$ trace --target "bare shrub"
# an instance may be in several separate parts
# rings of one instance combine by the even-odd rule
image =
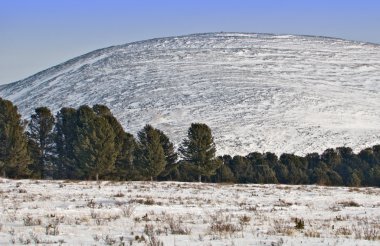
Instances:
[[[285,201],[286,200],[280,199],[274,204],[274,206],[283,207],[288,207],[293,205],[293,203]]]
[[[121,207],[122,213],[124,217],[129,217],[127,218],[131,217],[131,216],[133,213],[136,207],[135,205],[130,203],[131,204],[129,204],[125,206]]]
[[[19,243],[22,244],[27,245],[32,243],[31,239],[27,237],[21,236],[18,238]]]
[[[356,193],[360,192],[360,189],[357,187],[350,187],[348,191],[351,192],[356,192]]]
[[[30,237],[33,241],[35,244],[43,243],[42,242],[41,240],[36,233],[32,232],[30,232]]]
[[[107,245],[112,245],[116,244],[117,241],[118,240],[108,235],[106,235],[103,239],[103,240],[106,246]]]
[[[87,207],[94,209],[96,205],[95,201],[92,199],[87,203]]]
[[[334,221],[345,221],[349,220],[349,217],[351,216],[347,215],[346,216],[338,215],[337,215],[334,219]]]
[[[174,217],[167,216],[166,221],[168,223],[170,230],[171,234],[186,235],[192,234],[191,233],[191,229],[188,228],[183,225],[182,218],[180,217],[176,219],[172,218]]]
[[[304,234],[306,237],[310,237],[319,238],[321,236],[320,232],[313,230],[308,230],[304,232]]]
[[[155,203],[155,201],[151,198],[147,198],[144,202],[143,204],[148,205],[154,205]]]
[[[338,202],[338,204],[344,207],[360,207],[360,204],[352,200],[347,200],[349,201],[342,201]]]
[[[136,235],[134,239],[138,242],[141,243],[142,242],[146,242],[146,240],[144,236],[142,235],[143,236]]]
[[[352,233],[352,230],[347,227],[340,227],[336,230],[335,234],[338,235],[342,235],[347,236],[352,235],[353,231]]]
[[[209,216],[211,217],[211,224],[209,228],[210,233],[212,234],[216,234],[220,236],[224,236],[228,235],[231,236],[234,234],[243,230],[243,227],[235,224],[231,222],[231,216],[229,215],[223,215],[223,213],[217,213],[219,214]]]
[[[100,217],[100,214],[96,212],[94,211],[96,210],[91,210],[90,213],[90,215],[92,219],[96,219]]]
[[[49,224],[48,222],[48,226],[47,224],[45,228],[46,232],[46,235],[55,235],[53,236],[59,235],[59,230],[58,226],[60,221],[59,218],[58,218],[51,220]]]
[[[289,236],[294,235],[295,231],[294,232],[294,227],[289,226],[283,219],[278,219],[280,220],[274,220],[274,225],[273,227],[275,234],[279,234]]]
[[[124,194],[120,191],[119,192],[112,196],[117,197],[123,197],[126,195]]]
[[[25,227],[26,226],[32,226],[41,225],[41,219],[36,218],[38,219],[36,219],[32,217],[30,216],[32,215],[26,215],[23,219]]]
[[[368,225],[363,228],[363,238],[366,240],[371,240],[375,241],[376,240],[380,240],[380,233],[379,229],[378,229],[373,226],[370,226]]]
[[[155,202],[152,198],[148,197],[150,198],[142,199],[132,199],[130,202],[147,205],[154,205],[155,203]]]
[[[244,215],[239,217],[239,221],[242,226],[248,225],[250,223],[251,219],[252,218],[246,215]]]
[[[221,236],[226,235],[233,235],[233,234],[242,230],[242,228],[235,225],[231,223],[216,221],[211,224],[210,229],[211,232],[217,234]]]
[[[295,218],[294,217],[295,229],[300,230],[304,229],[304,220],[300,218]]]
[[[154,226],[151,224],[146,224],[144,228],[144,233],[147,235],[148,239],[147,245],[152,246],[163,246],[163,243],[158,239],[157,234],[154,229]]]
[[[352,231],[355,237],[355,239],[362,239],[362,237],[363,237],[361,228],[354,226],[352,226]]]

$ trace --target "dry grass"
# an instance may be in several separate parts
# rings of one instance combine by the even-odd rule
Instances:
[[[0,237],[5,236],[8,243],[21,244],[59,244],[61,240],[72,242],[68,236],[76,232],[72,228],[85,228],[89,234],[88,244],[109,245],[161,245],[169,239],[172,244],[174,238],[186,241],[190,240],[205,245],[212,243],[225,245],[227,241],[232,245],[240,245],[250,239],[259,244],[269,238],[269,245],[290,245],[293,239],[303,238],[307,243],[307,238],[319,238],[326,243],[348,240],[367,240],[376,241],[380,240],[380,216],[373,215],[380,203],[375,198],[360,205],[356,201],[361,201],[360,194],[367,196],[366,189],[354,190],[340,188],[338,200],[329,199],[336,188],[297,186],[293,186],[249,185],[221,185],[188,183],[120,182],[65,182],[39,181],[37,185],[33,182],[23,181],[10,185],[3,185],[0,194],[1,198]],[[325,202],[321,203],[310,200],[295,199],[303,193],[312,194]],[[67,190],[72,192],[58,196],[52,193],[44,193],[40,187],[49,185],[62,194]],[[284,235],[285,242],[278,240]],[[19,189],[25,189],[26,192],[19,193]],[[357,213],[363,210],[367,213]],[[181,240],[177,245],[183,245]],[[350,195],[341,195],[345,192]]]
[[[336,204],[343,206],[344,207],[358,207],[362,206],[358,203],[352,200],[347,200],[349,201],[341,201]]]

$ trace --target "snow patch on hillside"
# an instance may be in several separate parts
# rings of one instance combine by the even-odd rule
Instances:
[[[219,154],[246,154],[253,151],[304,154],[310,152],[320,152],[330,147],[349,146],[357,150],[380,143],[380,46],[376,45],[330,38],[305,36],[235,33],[213,33],[154,39],[106,48],[92,52],[41,72],[26,79],[0,88],[0,96],[13,101],[25,117],[29,116],[37,106],[48,106],[55,112],[64,106],[78,107],[83,104],[92,105],[98,103],[107,104],[126,130],[134,134],[148,123],[166,132],[178,146],[184,137],[191,122],[204,122],[212,128]]]

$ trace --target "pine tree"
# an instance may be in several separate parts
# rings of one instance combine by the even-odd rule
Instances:
[[[56,122],[54,130],[55,142],[55,152],[54,165],[56,169],[54,174],[54,178],[59,179],[75,179],[79,178],[77,175],[77,169],[79,168],[79,164],[75,158],[74,151],[74,143],[76,138],[77,118],[77,113],[76,109],[72,108],[63,108],[56,114]]]
[[[214,174],[217,168],[221,165],[221,161],[215,158],[216,149],[212,135],[211,130],[206,124],[197,123],[193,123],[189,129],[187,139],[184,139],[182,144],[179,150],[184,160],[194,166],[194,171],[197,173],[199,182],[201,182],[202,176],[210,176]]]
[[[115,139],[114,141],[115,145],[115,149],[117,153],[116,161],[116,165],[120,167],[119,163],[120,164],[124,161],[126,161],[127,156],[125,155],[131,154],[132,150],[128,147],[134,148],[134,146],[130,146],[128,142],[130,141],[129,135],[126,135],[126,134],[123,128],[116,118],[113,115],[111,111],[107,106],[99,104],[97,104],[93,106],[93,110],[96,114],[98,116],[102,117],[107,120],[113,130],[115,135]],[[118,176],[120,174],[119,171],[124,171],[124,174],[126,170],[120,170],[115,169],[115,171],[114,176]]]
[[[236,157],[235,155],[231,161],[231,168],[234,174],[235,174],[236,180],[240,183],[248,183],[252,182],[253,171],[252,166],[246,158],[242,156],[237,155]]]
[[[81,106],[77,112],[77,116],[78,124],[76,130],[77,137],[74,143],[74,154],[76,159],[79,162],[81,174],[78,174],[90,178],[94,178],[97,180],[101,177],[108,175],[114,170],[116,157],[118,153],[115,147],[115,134],[111,126],[106,119],[100,116],[97,116],[91,108],[87,106]]]
[[[295,154],[287,154],[285,153],[280,156],[280,160],[282,164],[283,164],[287,167],[288,171],[288,177],[289,183],[294,184],[304,184],[308,182],[307,171],[307,163],[306,158],[294,155]]]
[[[137,179],[139,178],[139,174],[137,169],[134,164],[135,154],[138,145],[133,135],[128,133],[124,133],[123,136],[122,144],[121,149],[116,159],[115,164],[115,173],[118,177],[119,179],[124,180],[132,180]]]
[[[158,130],[154,128],[150,125],[146,125],[138,134],[139,145],[136,158],[137,160],[137,164],[142,174],[146,177],[150,177],[151,181],[160,174],[165,168],[167,162],[166,161],[164,150],[161,144],[160,139],[161,134]]]
[[[169,139],[165,133],[160,130],[157,130],[160,135],[160,143],[163,149],[165,157],[166,162],[165,169],[160,173],[160,177],[164,178],[170,176],[170,180],[172,175],[174,173],[175,173],[178,166],[177,159],[178,159],[178,155],[176,152],[173,144]]]
[[[231,183],[236,182],[235,176],[234,175],[231,169],[228,164],[231,160],[231,157],[226,155],[222,157],[219,157],[222,164],[216,171],[216,175],[214,175],[212,180],[217,183],[224,182]]]
[[[21,118],[17,111],[17,107],[13,105],[10,101],[0,98],[0,171],[4,177],[18,178],[23,177],[27,177],[30,173],[28,167],[31,162],[27,147],[27,139],[24,133]]]
[[[115,134],[115,148],[117,152],[117,155],[115,163],[115,173],[112,175],[116,178],[123,180],[130,179],[136,179],[139,175],[136,169],[133,164],[135,151],[137,147],[137,143],[135,139],[132,134],[125,132],[123,128],[116,118],[113,115],[111,111],[106,105],[97,104],[93,106],[94,112],[99,116],[104,117],[108,122],[111,126]]]
[[[30,149],[32,150],[33,161],[32,170],[35,177],[40,178],[52,177],[52,173],[53,169],[52,164],[52,153],[54,141],[53,134],[52,130],[54,125],[55,120],[49,109],[45,107],[40,107],[35,110],[35,114],[32,115],[28,126],[29,128],[28,137]]]

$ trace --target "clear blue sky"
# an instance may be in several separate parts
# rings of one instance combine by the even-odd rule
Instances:
[[[380,1],[374,0],[253,0],[150,0],[29,0],[0,0],[0,84],[12,82],[26,77],[49,67],[98,48],[152,38],[206,32],[232,31],[237,32],[259,32],[283,34],[301,34],[329,36],[371,42],[380,44]]]

